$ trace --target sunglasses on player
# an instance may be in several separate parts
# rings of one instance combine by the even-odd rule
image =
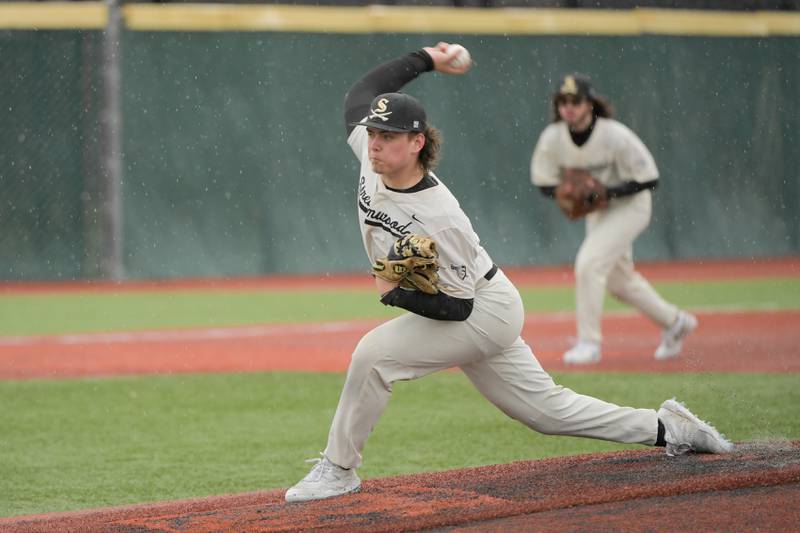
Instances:
[[[558,106],[564,106],[569,105],[576,106],[580,105],[586,101],[586,98],[582,96],[559,96],[556,101]]]

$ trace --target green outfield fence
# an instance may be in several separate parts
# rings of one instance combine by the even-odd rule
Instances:
[[[479,9],[249,5],[128,4],[121,8],[119,118],[121,165],[117,190],[108,187],[108,132],[102,127],[108,101],[104,30],[109,19],[106,3],[0,3],[0,280],[30,280],[228,276],[297,272],[342,272],[363,270],[365,261],[356,220],[356,165],[345,143],[341,106],[344,92],[363,71],[380,61],[440,40],[459,42],[471,49],[478,66],[466,77],[426,75],[407,88],[426,103],[432,120],[445,134],[444,159],[438,172],[456,193],[496,262],[512,265],[570,263],[583,234],[580,223],[569,223],[529,184],[528,167],[532,146],[548,119],[548,95],[563,72],[575,70],[591,75],[600,93],[614,101],[620,119],[637,131],[655,155],[663,180],[655,195],[654,223],[636,244],[637,259],[660,259],[790,255],[800,253],[800,151],[798,145],[800,126],[800,17],[799,13],[635,10]],[[110,243],[117,248],[117,269],[109,268]]]

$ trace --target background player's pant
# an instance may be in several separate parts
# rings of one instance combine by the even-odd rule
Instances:
[[[491,281],[482,280],[478,283],[473,311],[468,320],[461,322],[436,321],[409,313],[382,324],[365,335],[355,349],[330,431],[325,455],[334,463],[347,468],[361,465],[361,450],[387,403],[395,381],[415,379],[445,368],[459,366],[482,394],[505,413],[532,428],[543,433],[589,437],[628,443],[654,444],[657,432],[657,416],[655,410],[621,407],[559,387],[541,367],[530,349],[519,336],[525,318],[519,292],[499,270]]]
[[[586,236],[578,252],[575,264],[577,333],[580,340],[602,342],[601,319],[606,289],[619,300],[637,309],[662,328],[670,326],[677,317],[678,311],[677,307],[663,299],[643,277],[634,270],[632,245],[634,241],[650,222],[652,203],[650,191],[644,191],[630,197],[613,201],[609,208],[589,215],[586,221]]]

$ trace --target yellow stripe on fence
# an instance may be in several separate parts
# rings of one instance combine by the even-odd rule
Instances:
[[[800,14],[794,13],[642,9],[622,10],[576,9],[410,7],[387,6],[339,7],[272,5],[157,4],[127,4],[124,9],[126,23],[131,29],[177,31],[185,30],[206,31],[269,31],[343,33],[445,33],[501,35],[624,35],[647,34],[729,36],[800,35]]]
[[[0,2],[0,28],[33,30],[40,29],[100,29],[105,27],[107,23],[107,7],[101,2]]]
[[[765,11],[748,12],[654,9],[647,8],[626,10],[512,8],[475,8],[372,6],[346,7],[240,4],[142,4],[129,3],[121,7],[127,29],[145,31],[263,31],[329,33],[398,33],[508,35],[635,35],[642,34],[756,37],[782,35],[800,35],[800,13]],[[100,29],[106,24],[108,10],[103,2],[0,2],[0,28],[17,29]]]
[[[756,16],[763,20],[766,25],[769,29],[769,35],[779,36],[780,35],[800,35],[800,13],[772,12],[756,12]]]
[[[723,36],[765,36],[779,32],[773,31],[778,28],[779,19],[765,12],[731,12],[654,9],[638,9],[633,12],[639,20],[643,33],[674,35]],[[788,18],[800,23],[800,16],[793,14],[788,14]]]
[[[130,4],[125,7],[125,18],[130,28],[144,30],[198,30],[221,31],[255,30],[345,33],[450,33],[473,34],[553,34],[575,33],[596,34],[626,34],[637,33],[636,20],[627,12],[591,10],[526,9],[504,8],[497,9],[428,7],[366,6],[362,7],[319,7],[276,5],[154,5]]]

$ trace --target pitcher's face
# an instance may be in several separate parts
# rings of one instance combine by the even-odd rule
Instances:
[[[419,152],[424,145],[425,136],[419,133],[392,132],[367,127],[369,154],[368,155],[374,172],[381,175],[392,175],[410,167],[416,167]]]

